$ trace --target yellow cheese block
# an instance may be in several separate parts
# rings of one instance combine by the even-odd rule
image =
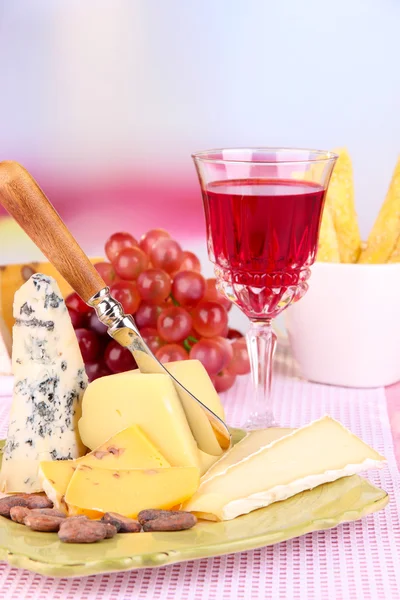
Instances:
[[[117,434],[88,454],[76,460],[76,464],[115,470],[138,468],[144,469],[162,467],[170,467],[169,463],[151,442],[143,432],[140,427],[136,425],[132,425]]]
[[[356,474],[365,470],[382,466],[384,459],[381,455],[358,438],[338,422],[329,417],[324,417],[283,437],[278,437],[270,442],[267,435],[266,444],[261,446],[263,432],[257,432],[258,439],[249,436],[232,448],[202,479],[199,489],[182,508],[196,513],[201,517],[212,520],[229,520],[275,502],[284,500],[296,494],[343,477]]]
[[[47,496],[53,503],[55,508],[65,511],[67,510],[65,505],[64,498],[68,486],[76,467],[76,460],[60,460],[58,461],[42,461],[39,466],[38,474],[43,488]]]
[[[85,392],[82,405],[82,417],[79,422],[79,431],[83,443],[92,450],[98,447],[118,432],[134,424],[139,425],[149,439],[172,466],[199,466],[198,448],[188,424],[182,407],[172,382],[167,375],[155,374],[135,374],[130,371],[120,374],[103,377],[91,382]]]
[[[175,467],[155,469],[135,469],[116,471],[79,465],[75,471],[68,487],[65,498],[66,504],[78,507],[81,511],[116,512],[125,516],[136,518],[141,510],[151,508],[170,509],[191,497],[197,489],[199,484],[199,469],[195,467]]]

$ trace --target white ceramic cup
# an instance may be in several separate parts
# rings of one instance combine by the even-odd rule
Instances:
[[[400,380],[400,264],[365,265],[349,264],[316,263],[312,268],[308,291],[304,297],[285,311],[285,323],[293,353],[303,376],[311,381],[342,386],[365,388],[387,386]]]

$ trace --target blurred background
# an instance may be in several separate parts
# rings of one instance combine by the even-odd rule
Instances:
[[[129,230],[136,236],[152,227],[166,227],[182,243],[199,251],[205,264],[203,216],[199,189],[190,155],[193,150],[234,145],[283,145],[328,148],[347,145],[354,162],[357,202],[362,233],[367,234],[385,194],[400,147],[400,71],[398,67],[400,3],[394,0],[337,0],[328,4],[315,0],[272,2],[265,0],[204,0],[200,2],[135,0],[1,0],[0,9],[1,90],[0,95],[0,158],[20,161],[35,176],[87,252],[98,256],[108,235],[118,229]],[[35,259],[39,254],[4,216],[0,220],[0,263]]]

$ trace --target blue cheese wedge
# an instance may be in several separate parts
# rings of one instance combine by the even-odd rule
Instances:
[[[40,461],[73,459],[84,455],[85,449],[80,439],[77,424],[81,414],[81,401],[88,382],[77,339],[64,301],[55,279],[36,273],[16,292],[14,302],[14,318],[12,360],[14,379],[13,398],[8,431],[0,475],[0,489],[4,492],[37,492],[43,489],[38,476],[38,469]]]
[[[381,467],[386,459],[366,444],[337,421],[327,416],[282,437],[277,436],[271,441],[270,430],[255,432],[247,436],[229,451],[203,476],[199,489],[183,508],[209,520],[229,520],[326,483],[370,469]],[[263,437],[267,443],[263,443]]]

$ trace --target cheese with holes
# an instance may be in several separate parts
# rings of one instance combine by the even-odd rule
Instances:
[[[135,518],[141,510],[149,508],[170,509],[178,505],[193,495],[199,486],[199,469],[195,467],[178,467],[147,469],[135,469],[114,471],[107,469],[79,465],[73,475],[66,493],[65,500],[67,504],[78,508],[84,515],[86,511],[107,512],[115,512],[126,516]]]
[[[147,469],[147,468],[170,467],[169,463],[153,444],[150,441],[138,425],[132,425],[112,437],[93,451],[77,460],[77,464],[82,464],[93,467],[117,470],[137,468]]]
[[[198,450],[173,384],[168,375],[158,374],[137,374],[128,372],[100,378],[90,383],[85,393],[82,408],[82,417],[79,422],[79,430],[83,443],[93,450],[105,442],[115,434],[132,425],[139,425],[146,436],[172,466],[199,466]]]
[[[50,277],[35,273],[15,294],[13,340],[12,358],[14,378],[13,400],[0,477],[0,489],[5,492],[33,492],[43,490],[38,475],[38,464],[44,460],[73,459],[82,455],[85,449],[80,439],[77,426],[81,411],[81,401],[88,382],[78,344],[66,306],[56,282]]]
[[[324,417],[283,437],[274,440],[255,449],[260,440],[252,441],[250,436],[235,446],[205,475],[197,492],[184,506],[185,510],[191,511],[206,519],[215,520],[228,520],[315,487],[325,483],[369,469],[381,467],[385,459],[378,453],[358,438],[338,422],[329,417]]]

